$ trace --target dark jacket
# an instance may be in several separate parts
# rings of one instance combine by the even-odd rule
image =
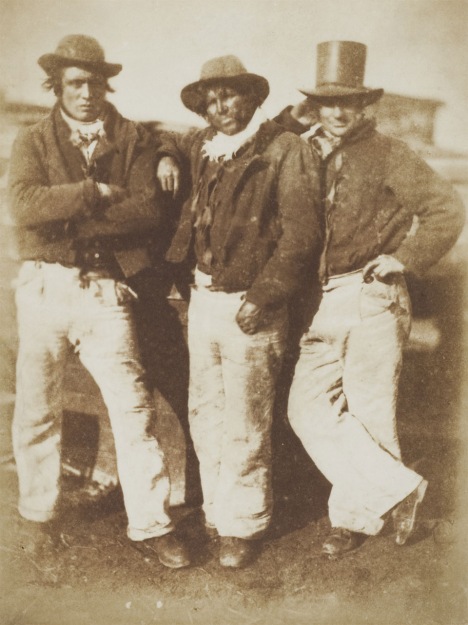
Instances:
[[[222,194],[216,207],[216,225],[212,241],[213,254],[212,279],[214,288],[228,292],[247,291],[247,300],[261,307],[274,307],[282,305],[310,274],[314,258],[318,254],[321,237],[317,213],[319,198],[318,176],[314,169],[311,155],[306,145],[296,137],[269,120],[261,126],[250,146],[240,155],[224,165]],[[203,142],[214,137],[213,128],[209,128],[181,135],[170,134],[163,137],[159,155],[170,155],[177,159],[185,171],[192,192],[183,207],[180,222],[166,258],[173,262],[185,261],[193,248],[194,221],[196,217],[200,183],[208,159],[202,155]]]
[[[420,274],[438,261],[454,244],[464,224],[465,210],[461,200],[448,182],[436,173],[402,141],[377,133],[374,121],[366,120],[355,128],[324,161],[312,147],[316,171],[320,173],[322,193],[322,209],[326,216],[327,233],[322,267],[327,275],[346,273],[360,268],[380,254],[390,254],[399,260],[411,274]],[[306,132],[306,128],[293,119],[285,109],[276,119],[289,129],[297,133]],[[334,198],[330,202],[331,190]]]
[[[11,158],[9,184],[10,210],[17,232],[17,246],[21,259],[33,259],[75,265],[82,248],[101,247],[112,251],[125,275],[131,275],[146,265],[144,250],[156,235],[160,215],[157,206],[154,167],[154,150],[144,129],[121,116],[113,106],[107,103],[104,127],[107,136],[99,141],[88,167],[80,150],[69,142],[70,130],[56,105],[49,116],[36,124],[21,131],[14,144]],[[107,205],[98,197],[95,181],[125,188],[127,195],[122,201]]]

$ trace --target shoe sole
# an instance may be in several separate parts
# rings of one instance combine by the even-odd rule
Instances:
[[[423,480],[417,488],[417,498],[415,501],[412,511],[411,516],[404,521],[408,523],[406,527],[405,525],[404,532],[399,532],[397,527],[396,529],[397,534],[395,540],[396,544],[401,546],[405,545],[408,540],[413,533],[416,526],[416,519],[419,506],[423,500],[428,486],[427,480]],[[397,515],[395,510],[392,514],[395,523],[397,523],[396,519]]]
[[[179,569],[188,567],[191,564],[190,561],[184,561],[183,563],[179,563],[169,562],[164,560],[160,557],[158,555],[158,559],[161,564],[167,568],[174,569]]]
[[[219,563],[223,568],[240,569],[244,568],[248,566],[253,562],[254,558],[255,557],[250,557],[244,561],[239,562],[235,562],[231,561],[231,562],[223,560],[220,559]]]
[[[336,553],[330,553],[325,550],[322,549],[320,553],[321,557],[330,560],[338,560],[346,557],[356,552],[356,550],[360,547],[352,547],[354,548],[348,550]]]
[[[346,557],[353,554],[362,547],[364,540],[350,548],[339,552],[331,553],[322,547],[322,549],[320,553],[321,557],[331,560],[338,560]]]
[[[145,546],[138,544],[145,541],[129,541],[131,547],[141,555],[147,558],[156,556],[158,560],[161,564],[167,568],[176,569],[185,568],[191,565],[191,560],[185,560],[181,563],[177,563],[173,561],[165,560],[157,551],[154,547],[150,546]]]

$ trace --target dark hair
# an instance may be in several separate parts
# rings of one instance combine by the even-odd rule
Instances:
[[[196,113],[202,116],[206,115],[206,95],[209,89],[223,87],[233,88],[239,95],[246,96],[257,108],[261,104],[263,100],[259,95],[253,84],[251,84],[240,80],[221,79],[221,78],[198,86],[197,90],[199,97],[199,105],[197,108]]]
[[[64,69],[66,69],[66,66],[60,66],[51,71],[47,77],[43,82],[42,85],[44,89],[50,91],[51,89],[58,98],[62,93],[62,81]],[[102,77],[105,78],[105,88],[107,92],[113,93],[114,89],[109,85],[108,79],[104,76]]]

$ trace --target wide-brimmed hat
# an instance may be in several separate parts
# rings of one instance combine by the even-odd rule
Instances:
[[[301,93],[318,102],[322,102],[326,104],[328,100],[357,98],[366,106],[375,102],[383,95],[383,89],[371,89],[363,85],[364,80],[367,48],[363,43],[349,41],[328,41],[317,44],[316,88],[311,90],[300,89]]]
[[[62,67],[77,66],[91,71],[95,71],[107,77],[111,77],[116,75],[122,70],[122,65],[109,63],[105,61],[104,50],[95,38],[84,35],[68,35],[60,41],[54,53],[43,54],[38,60],[39,64],[49,76],[52,73],[58,68]]]
[[[199,114],[204,113],[205,106],[204,89],[215,83],[218,83],[242,87],[250,85],[257,94],[260,104],[265,100],[269,93],[269,82],[263,77],[253,73],[249,73],[239,58],[233,55],[227,55],[214,58],[203,64],[201,71],[199,80],[188,85],[182,89],[181,94],[182,101],[187,108]]]

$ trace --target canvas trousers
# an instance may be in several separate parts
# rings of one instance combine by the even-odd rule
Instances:
[[[310,326],[301,339],[299,357],[289,397],[288,415],[293,429],[318,468],[333,485],[328,505],[331,525],[371,535],[377,534],[383,526],[382,516],[415,489],[423,478],[402,463],[396,425],[396,405],[403,346],[408,336],[411,323],[411,305],[404,278],[398,276],[386,283],[374,279],[366,284],[360,271],[332,278],[323,289],[319,308]]]
[[[153,400],[145,386],[130,303],[131,292],[113,279],[96,277],[83,285],[78,268],[36,261],[26,261],[20,270],[16,295],[19,335],[19,350],[17,364],[17,393],[13,425],[13,443],[19,481],[19,513],[29,520],[44,522],[54,517],[60,493],[62,408],[63,404],[63,380],[67,358],[73,348],[98,385],[108,411],[115,442],[118,471],[128,518],[127,533],[130,539],[138,541],[168,533],[174,528],[168,514],[170,485],[162,451],[152,431],[155,419]]]
[[[189,411],[190,430],[200,465],[200,474],[204,501],[203,508],[207,525],[216,528],[220,536],[232,536],[247,539],[259,538],[268,527],[272,512],[271,457],[271,431],[276,382],[280,370],[287,332],[287,315],[285,309],[275,311],[255,335],[244,334],[234,319],[242,303],[244,294],[213,291],[199,284],[192,288],[188,317],[188,339],[190,360]]]

